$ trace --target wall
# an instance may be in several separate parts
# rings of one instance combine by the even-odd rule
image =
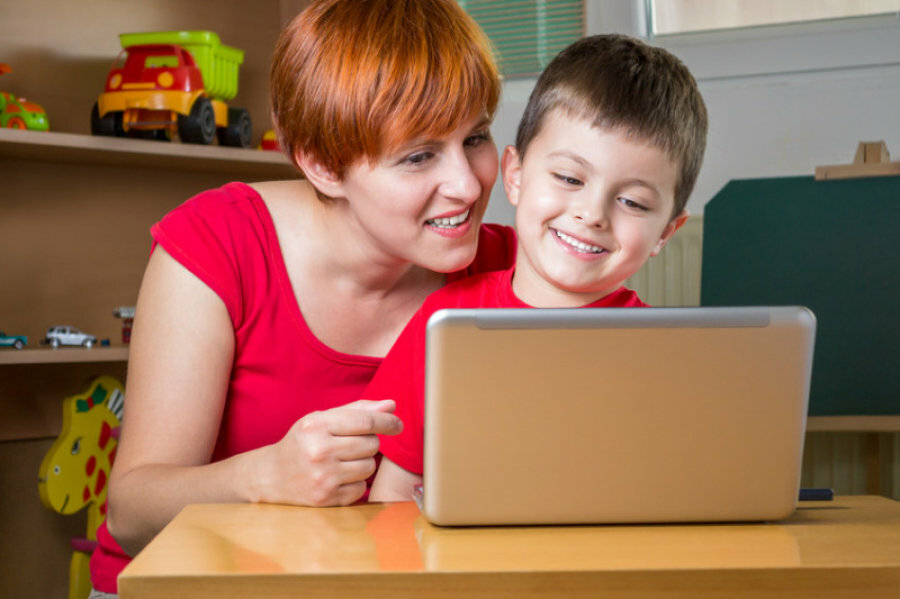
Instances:
[[[730,179],[814,174],[815,166],[851,163],[859,141],[884,140],[897,161],[900,157],[900,121],[896,112],[900,101],[900,19],[895,15],[841,21],[656,38],[652,43],[666,47],[684,61],[694,73],[706,101],[711,122],[705,162],[688,208],[695,214],[701,214],[704,206]],[[587,33],[617,32],[643,36],[645,19],[642,0],[586,1]],[[506,83],[493,132],[499,148],[514,141],[517,124],[535,79],[514,79]],[[487,219],[511,223],[514,214],[498,184],[493,193]]]

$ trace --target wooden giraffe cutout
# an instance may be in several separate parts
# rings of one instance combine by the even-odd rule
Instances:
[[[62,431],[44,457],[39,472],[39,493],[44,506],[65,515],[72,514],[88,507],[86,538],[72,540],[73,554],[70,564],[69,599],[82,599],[87,597],[91,587],[89,572],[90,555],[96,543],[96,533],[106,516],[106,501],[108,477],[115,455],[124,401],[124,388],[118,380],[109,376],[101,376],[94,380],[84,393],[64,398]]]

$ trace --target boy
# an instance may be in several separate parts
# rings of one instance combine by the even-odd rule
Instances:
[[[633,291],[620,286],[652,256],[656,255],[687,218],[686,203],[699,171],[705,146],[707,126],[706,110],[694,78],[679,60],[666,51],[618,34],[584,37],[558,55],[539,78],[519,126],[515,147],[507,147],[502,158],[503,183],[510,202],[515,206],[518,247],[514,269],[485,273],[445,287],[429,297],[398,339],[363,396],[368,399],[395,398],[404,429],[400,436],[380,438],[383,458],[370,494],[370,501],[409,500],[422,478],[425,326],[432,313],[443,308],[501,307],[646,307]]]

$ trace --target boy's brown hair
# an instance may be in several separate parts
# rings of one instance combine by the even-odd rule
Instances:
[[[282,149],[297,166],[296,153],[302,152],[340,178],[347,167],[360,158],[374,159],[419,136],[443,136],[481,113],[492,119],[499,99],[501,83],[490,43],[481,29],[454,0],[316,0],[283,30],[276,46],[270,75],[273,118]]]
[[[611,130],[620,130],[637,139],[645,140],[664,151],[679,167],[679,177],[676,185],[673,218],[684,209],[697,178],[705,149],[707,132],[707,111],[695,80],[685,65],[668,51],[622,35],[597,35],[583,38],[571,45],[554,58],[541,75],[531,95],[517,132],[516,147],[521,157],[525,155],[528,145],[539,132],[547,115],[557,108],[572,116],[589,120],[593,126]]]

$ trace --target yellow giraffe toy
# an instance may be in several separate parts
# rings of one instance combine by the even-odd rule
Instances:
[[[63,403],[63,423],[61,433],[43,458],[39,473],[39,493],[44,506],[65,515],[73,514],[88,506],[86,538],[72,540],[73,554],[70,564],[69,599],[85,599],[91,590],[89,570],[90,555],[96,543],[96,531],[105,519],[108,475],[115,456],[124,400],[124,389],[119,381],[109,376],[100,376],[94,380],[84,393],[66,398]]]

